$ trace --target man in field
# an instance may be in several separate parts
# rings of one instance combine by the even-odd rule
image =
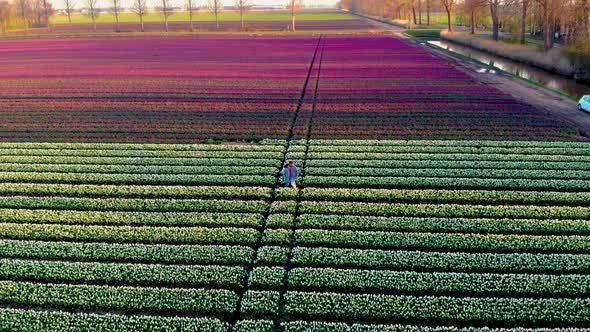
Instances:
[[[296,182],[298,178],[299,172],[298,168],[296,167],[295,162],[291,161],[289,161],[287,165],[285,165],[282,172],[283,180],[285,184],[285,188],[289,187],[290,186],[296,189],[297,187]]]

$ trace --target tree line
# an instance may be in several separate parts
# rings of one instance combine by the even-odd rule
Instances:
[[[542,36],[545,50],[551,49],[556,41],[562,41],[568,46],[590,52],[590,0],[341,0],[341,8],[355,12],[388,19],[406,20],[416,25],[422,25],[431,26],[432,12],[443,12],[446,17],[447,30],[454,31],[453,19],[459,19],[462,24],[470,28],[470,33],[474,34],[479,26],[491,29],[493,40],[499,40],[501,31],[508,32],[522,44],[526,43],[526,35]]]
[[[169,32],[169,17],[179,8],[174,8],[171,4],[171,0],[157,0],[159,5],[148,9],[147,0],[134,0],[131,8],[122,8],[120,0],[109,0],[110,8],[98,8],[98,0],[63,0],[63,12],[67,17],[69,24],[72,25],[72,16],[77,13],[81,13],[90,18],[95,32],[97,28],[97,18],[101,15],[107,13],[113,16],[115,21],[113,28],[116,32],[122,31],[120,19],[122,13],[127,10],[134,13],[138,18],[140,30],[145,32],[144,19],[151,12],[159,13],[162,17],[164,30]],[[57,12],[47,0],[0,0],[0,29],[4,33],[12,26],[18,25],[26,30],[33,28],[44,28],[51,31],[51,16]],[[195,31],[194,23],[195,13],[201,8],[196,5],[196,0],[186,0],[183,10],[188,14],[187,31]],[[242,31],[246,28],[245,15],[252,7],[251,0],[234,0],[235,11],[239,13]],[[225,8],[222,0],[208,0],[207,8],[215,17],[216,28],[220,29],[220,22],[219,17]],[[288,0],[287,7],[292,17],[290,29],[295,31],[295,17],[303,7],[303,0]]]

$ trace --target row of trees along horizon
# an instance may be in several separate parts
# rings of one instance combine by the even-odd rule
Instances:
[[[544,48],[548,50],[554,47],[556,33],[566,45],[590,54],[590,0],[341,0],[340,7],[354,12],[387,19],[405,21],[418,25],[433,26],[432,13],[443,12],[445,17],[444,23],[449,31],[453,31],[455,25],[462,25],[470,27],[470,33],[474,35],[478,26],[492,29],[492,38],[497,41],[500,39],[500,31],[510,33],[516,41],[525,44],[527,35],[543,38]]]
[[[113,15],[115,21],[113,27],[115,32],[120,32],[120,17],[126,10],[137,15],[141,31],[145,32],[144,17],[151,12],[159,13],[162,17],[165,31],[169,31],[168,21],[169,17],[180,10],[188,14],[187,30],[194,31],[194,26],[193,22],[196,12],[202,9],[206,9],[214,15],[217,29],[219,29],[219,15],[225,10],[235,11],[240,14],[241,28],[245,30],[245,14],[252,9],[251,0],[208,0],[207,6],[196,6],[196,0],[186,0],[184,8],[173,7],[170,0],[156,0],[160,5],[149,9],[146,0],[134,0],[131,8],[123,8],[120,0],[108,0],[111,6],[107,9],[98,7],[98,0],[63,0],[62,12],[67,16],[69,24],[72,24],[72,16],[77,13],[82,13],[90,19],[93,25],[93,30],[97,31],[96,19],[102,14],[107,13]],[[4,33],[12,27],[20,27],[25,31],[32,28],[46,28],[49,32],[51,28],[50,19],[57,12],[48,0],[0,0],[0,29]],[[290,29],[295,32],[295,17],[303,7],[303,0],[285,0],[287,8],[291,15],[291,22]],[[225,2],[233,1],[233,6],[227,8]]]

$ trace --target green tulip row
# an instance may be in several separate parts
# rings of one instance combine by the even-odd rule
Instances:
[[[242,166],[238,167],[232,166],[170,166],[148,165],[104,165],[82,164],[29,164],[5,163],[0,165],[3,172],[51,173],[94,173],[117,174],[160,174],[171,175],[175,174],[190,175],[216,175],[273,175],[277,173],[277,169],[272,164],[266,167],[262,166]]]
[[[169,332],[194,331],[227,332],[230,325],[214,318],[191,318],[169,317],[134,315],[134,316],[108,314],[74,313],[59,311],[40,311],[0,308],[0,331],[42,332],[86,332],[90,331],[103,332],[126,332],[149,331]]]
[[[286,159],[296,159],[301,160],[306,158],[310,160],[324,159],[339,160],[397,160],[395,161],[408,160],[441,161],[521,161],[529,162],[534,161],[567,162],[586,162],[590,161],[590,155],[556,155],[505,153],[478,154],[460,153],[401,153],[397,154],[387,153],[355,152],[310,152],[306,155],[302,152],[289,152]],[[273,156],[262,156],[259,158],[273,158]],[[251,157],[247,155],[243,157]]]
[[[375,168],[380,169],[389,168],[394,169],[398,168],[447,169],[495,169],[518,170],[590,170],[590,165],[585,162],[578,162],[572,161],[568,162],[556,161],[512,161],[508,160],[498,161],[471,161],[449,160],[431,161],[433,160],[395,160],[391,159],[387,160],[345,160],[318,159],[314,160],[307,160],[307,165],[316,169],[323,168],[333,168],[337,167],[348,168]]]
[[[453,178],[431,177],[414,177],[409,175],[404,177],[368,177],[346,176],[310,176],[305,178],[305,187],[318,187],[329,188],[333,187],[346,188],[365,188],[420,189],[475,189],[498,190],[530,190],[553,191],[589,191],[590,187],[588,185],[590,181],[586,180],[542,179],[501,179],[479,178]]]
[[[288,285],[291,290],[304,290],[352,292],[384,292],[426,294],[453,294],[477,296],[485,295],[498,296],[516,295],[525,296],[572,296],[583,297],[590,294],[590,275],[553,275],[531,274],[502,274],[447,272],[418,272],[375,270],[359,270],[324,268],[310,268],[306,267],[290,269],[288,276]],[[253,272],[250,282],[250,288],[279,290],[283,283],[284,267],[257,267]]]
[[[224,244],[255,245],[259,231],[251,228],[228,228],[224,227],[218,228],[190,227],[111,226],[31,224],[0,223],[0,237],[6,239],[54,241],[108,242],[119,243],[157,243],[180,244]]]
[[[463,296],[479,296],[483,295],[492,296],[566,296],[587,297],[590,293],[590,275],[564,275],[518,274],[463,273],[447,272],[417,272],[374,270],[351,270],[327,268],[296,268],[289,271],[288,282],[289,288],[295,290],[307,290],[353,292],[374,292],[381,293],[386,292],[420,294],[453,294]],[[279,289],[283,283],[281,278],[275,278],[275,273],[282,277],[285,270],[281,267],[262,267],[254,270],[252,281],[253,286],[269,289]]]
[[[177,185],[169,186],[147,185],[112,185],[68,184],[28,183],[0,183],[0,195],[7,196],[15,195],[38,196],[54,196],[77,197],[85,196],[100,197],[141,198],[204,198],[212,199],[221,198],[252,199],[269,200],[271,196],[271,188],[259,187],[235,186],[183,186]]]
[[[590,192],[549,192],[527,191],[497,191],[475,190],[439,190],[427,189],[423,190],[401,189],[372,189],[338,188],[304,188],[301,195],[304,200],[319,201],[344,201],[398,203],[451,203],[474,204],[517,204],[540,205],[586,205],[590,200]],[[295,198],[293,190],[278,190],[276,199],[291,199]]]
[[[131,244],[91,242],[87,243],[81,242],[53,242],[9,240],[0,240],[0,257],[7,258],[41,260],[63,260],[96,262],[143,263],[150,264],[157,263],[180,264],[212,264],[235,265],[245,265],[249,263],[254,253],[253,249],[245,246],[209,245],[180,245],[158,244],[141,244],[135,243]]]
[[[519,253],[486,253],[452,252],[403,251],[389,250],[332,248],[320,247],[295,247],[292,254],[291,265],[298,267],[327,267],[357,269],[382,269],[439,272],[498,273],[524,273],[569,274],[579,273],[586,274],[590,269],[590,254],[563,254]],[[258,251],[258,264],[270,266],[278,265],[283,266],[287,259],[290,250],[286,247],[264,246]]]
[[[316,145],[312,143],[310,147],[309,151],[315,153],[322,153],[326,152],[337,153],[389,153],[393,154],[404,153],[462,154],[508,154],[531,155],[565,155],[586,156],[590,156],[590,145],[587,144],[583,145],[566,147],[555,147],[551,146],[541,147],[510,147],[488,146],[443,146],[421,145],[410,145],[406,146],[400,145],[375,145],[371,146],[363,145],[352,145],[348,146],[338,145]]]
[[[0,208],[29,209],[81,210],[114,211],[179,212],[230,212],[261,213],[265,211],[267,207],[266,202],[262,201],[215,200],[187,199],[146,199],[124,198],[85,198],[51,197],[11,196],[0,197]]]
[[[3,279],[42,282],[57,282],[130,286],[145,286],[184,287],[188,288],[201,287],[217,287],[233,289],[238,289],[242,288],[245,275],[244,267],[234,266],[220,266],[210,265],[206,266],[190,265],[131,264],[127,263],[120,264],[91,262],[73,262],[28,260],[0,259],[0,278]]]
[[[491,179],[545,179],[586,180],[590,179],[590,171],[582,170],[517,170],[495,169],[481,169],[477,168],[469,169],[461,168],[445,169],[423,168],[365,168],[336,166],[332,168],[323,167],[319,168],[312,167],[308,167],[305,174],[310,177],[323,176],[332,177],[336,176],[353,177],[423,177],[446,178],[468,178]],[[264,169],[256,168],[260,173],[251,172],[250,174],[268,174],[271,172],[263,173]],[[208,174],[219,174],[212,171]]]
[[[520,235],[474,234],[442,233],[423,233],[413,232],[409,233],[395,232],[365,231],[344,231],[308,229],[295,231],[295,240],[297,245],[308,246],[320,246],[371,249],[437,250],[444,251],[493,252],[567,253],[590,253],[590,237],[586,236]],[[290,229],[285,229],[266,230],[263,242],[266,245],[288,245],[290,241]]]
[[[174,174],[114,174],[92,173],[38,173],[16,172],[0,172],[0,182],[43,183],[87,184],[98,184],[135,185],[212,185],[269,186],[274,186],[276,179],[276,175],[196,175]]]
[[[471,205],[449,204],[397,204],[353,202],[323,202],[303,201],[300,207],[300,213],[307,214],[346,215],[381,216],[433,217],[454,218],[524,218],[547,219],[590,219],[590,207],[546,206],[506,205]],[[278,213],[282,211],[284,205],[274,204],[273,212]]]
[[[495,234],[524,234],[539,235],[543,234],[552,235],[562,234],[567,235],[590,235],[590,223],[586,220],[533,219],[504,219],[464,218],[384,217],[368,216],[342,215],[325,215],[303,214],[297,218],[297,227],[304,229],[348,230],[387,231],[430,232],[480,233]],[[287,228],[291,227],[293,217],[289,215],[277,214],[270,216],[267,225],[271,228]]]
[[[522,327],[510,328],[474,327],[468,327],[413,325],[390,325],[376,324],[372,325],[362,324],[349,324],[338,322],[314,321],[306,321],[296,320],[281,323],[281,332],[588,332],[590,329],[586,328],[526,328]],[[273,321],[267,320],[244,320],[239,322],[234,331],[243,332],[275,332],[274,328]]]
[[[258,227],[262,224],[263,217],[259,214],[249,213],[203,213],[181,212],[125,212],[91,211],[53,210],[2,209],[0,209],[0,222],[9,223],[54,224],[89,225],[137,226],[182,226],[186,227],[199,226],[208,226],[212,227],[219,226],[242,227],[249,227],[253,228]]]
[[[238,297],[233,291],[219,289],[151,288],[135,287],[120,287],[85,285],[47,284],[7,281],[0,281],[0,303],[19,306],[47,306],[64,310],[79,310],[124,311],[130,313],[143,313],[147,312],[156,314],[183,315],[195,314],[229,316],[234,312]]]
[[[586,298],[579,299],[559,298],[482,298],[460,297],[411,296],[367,295],[328,293],[290,292],[286,294],[285,314],[295,318],[302,317],[309,319],[380,320],[388,321],[403,320],[412,320],[428,322],[482,322],[494,324],[500,323],[509,325],[524,324],[535,324],[541,325],[554,323],[571,324],[590,324],[590,299]]]

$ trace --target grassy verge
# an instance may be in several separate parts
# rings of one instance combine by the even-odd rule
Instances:
[[[284,31],[258,31],[254,32],[240,31],[200,31],[190,32],[186,31],[170,32],[122,32],[118,33],[114,32],[102,33],[82,32],[84,33],[58,33],[54,34],[48,33],[34,33],[30,32],[25,34],[9,35],[0,36],[0,40],[42,39],[79,38],[105,38],[128,37],[167,37],[190,36],[198,37],[201,36],[311,36],[324,34],[327,35],[360,35],[383,34],[388,34],[387,32],[381,31],[339,30],[317,30],[315,31],[298,31],[294,32]]]
[[[408,36],[417,39],[439,39],[440,37],[440,33],[441,29],[412,29],[410,30],[406,30],[404,33]]]
[[[520,40],[514,39],[512,38],[500,37],[498,41],[505,44],[514,45],[520,45],[530,47],[534,49],[536,49],[540,51],[543,50],[543,45],[541,44],[530,42],[528,41],[523,44],[520,43]],[[492,40],[492,34],[487,34],[477,33],[471,36],[473,36],[482,39],[488,40]]]
[[[356,20],[354,16],[344,13],[303,13],[296,16],[297,21],[323,21],[346,20]],[[287,13],[257,13],[253,12],[245,15],[245,21],[289,21],[292,17]],[[202,22],[210,22],[215,21],[215,16],[208,12],[206,13],[194,13],[193,19],[195,23]],[[228,12],[220,14],[219,20],[223,22],[231,22],[240,21],[240,17],[238,13]],[[136,14],[132,13],[122,13],[119,18],[120,23],[137,23],[139,20]],[[169,22],[180,22],[189,21],[189,17],[188,13],[179,12],[181,13],[175,13],[169,17]],[[72,15],[72,24],[91,24],[92,20],[86,15]],[[115,17],[111,14],[106,13],[98,16],[95,23],[115,23]],[[162,15],[156,12],[148,15],[143,18],[144,22],[162,22],[164,19]],[[56,25],[68,24],[68,18],[64,15],[55,15],[51,20],[51,24]]]

